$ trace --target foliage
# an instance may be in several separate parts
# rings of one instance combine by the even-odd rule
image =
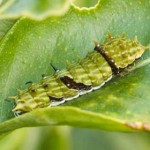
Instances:
[[[76,100],[65,103],[63,106],[51,108],[45,108],[40,110],[36,110],[16,118],[12,119],[13,115],[12,111],[13,104],[6,101],[9,96],[17,94],[16,88],[24,89],[28,87],[24,83],[30,80],[37,82],[41,79],[40,74],[52,74],[53,72],[49,65],[50,62],[61,69],[66,67],[66,59],[75,63],[78,61],[78,55],[82,58],[86,55],[87,49],[92,51],[94,46],[92,42],[95,40],[102,42],[106,34],[110,32],[114,35],[119,35],[125,32],[129,38],[133,38],[136,34],[139,38],[139,41],[145,45],[150,45],[150,8],[149,10],[150,4],[149,0],[143,0],[131,1],[127,0],[123,1],[117,0],[102,0],[94,7],[81,9],[70,2],[66,1],[60,5],[52,5],[49,0],[45,0],[45,4],[39,0],[31,0],[28,7],[27,5],[29,1],[21,0],[19,4],[16,0],[12,0],[3,2],[0,11],[1,23],[0,30],[1,39],[0,44],[0,112],[1,110],[0,117],[1,123],[0,128],[0,132],[2,136],[17,128],[36,126],[57,125],[67,125],[85,128],[105,129],[106,130],[121,131],[150,130],[150,121],[149,108],[150,104],[149,97],[149,90],[150,78],[149,74],[150,66],[149,51],[146,52],[142,58],[135,63],[130,72],[121,77],[117,76],[103,87],[101,89],[81,97]],[[55,13],[53,9],[59,9],[61,13]],[[17,20],[9,20],[14,18]]]

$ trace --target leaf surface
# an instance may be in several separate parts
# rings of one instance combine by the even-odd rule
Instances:
[[[67,11],[71,3],[70,0],[18,0],[7,0],[2,3],[0,9],[0,18],[17,18],[24,15],[30,17],[30,18],[40,20],[45,18],[51,15],[61,15]]]
[[[51,16],[43,20],[39,21],[23,17],[19,19],[3,39],[0,44],[0,118],[1,122],[0,129],[0,133],[3,134],[18,128],[30,126],[61,125],[68,125],[86,128],[92,128],[117,131],[121,131],[150,130],[150,100],[149,95],[150,75],[150,66],[149,51],[146,51],[142,57],[131,68],[131,70],[122,77],[117,76],[100,89],[66,103],[59,107],[47,108],[30,112],[17,118],[11,119],[13,116],[12,110],[13,104],[6,101],[8,96],[17,95],[16,88],[24,89],[28,87],[25,83],[31,80],[38,83],[42,74],[53,74],[53,70],[50,67],[49,63],[53,63],[57,68],[62,69],[66,67],[66,60],[72,61],[73,63],[77,63],[79,57],[83,58],[87,55],[87,50],[93,51],[94,46],[93,39],[102,42],[106,34],[110,32],[114,35],[120,35],[125,32],[130,39],[137,35],[140,42],[144,45],[150,45],[150,2],[146,0],[129,1],[129,0],[122,1],[118,0],[102,0],[94,7],[89,9],[85,8],[79,9],[74,5],[70,5],[70,9],[62,16]]]

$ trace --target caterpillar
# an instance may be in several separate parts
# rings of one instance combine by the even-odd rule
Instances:
[[[55,71],[53,75],[43,77],[43,79],[38,83],[31,83],[28,89],[23,91],[19,90],[18,95],[10,98],[15,100],[15,106],[13,110],[12,110],[16,116],[26,113],[38,108],[42,108],[52,106],[56,106],[61,104],[65,102],[65,101],[69,101],[92,91],[100,88],[114,76],[118,74],[124,70],[127,66],[131,64],[137,59],[141,57],[144,52],[147,48],[147,47],[140,44],[137,39],[137,35],[133,40],[128,39],[125,35],[118,37],[112,37],[110,33],[109,33],[105,40],[102,44],[95,43],[95,47],[93,51],[88,53],[85,58],[81,60],[76,64],[70,65],[66,69],[60,70],[56,69],[52,64],[52,66]]]

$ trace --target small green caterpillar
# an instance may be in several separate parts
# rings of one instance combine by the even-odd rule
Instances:
[[[147,48],[139,43],[136,36],[133,41],[129,39],[125,36],[117,37],[112,37],[109,33],[104,42],[100,45],[95,42],[95,47],[93,52],[88,53],[86,57],[77,64],[69,67],[67,69],[59,70],[54,67],[55,72],[52,76],[48,76],[44,77],[39,83],[32,83],[28,89],[24,91],[20,91],[17,96],[10,98],[15,99],[16,107],[12,110],[16,116],[20,115],[38,108],[42,108],[52,106],[56,106],[61,104],[65,102],[76,98],[93,90],[97,90],[98,89],[111,79],[113,75],[117,75],[125,68],[129,65],[133,63],[136,59],[140,58],[144,52]]]

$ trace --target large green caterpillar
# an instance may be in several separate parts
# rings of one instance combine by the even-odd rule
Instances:
[[[117,37],[112,37],[109,33],[104,42],[100,45],[96,43],[95,46],[94,51],[88,53],[86,57],[77,64],[70,66],[66,69],[60,71],[53,67],[55,69],[55,73],[51,76],[47,76],[42,79],[39,83],[32,83],[28,89],[24,91],[19,92],[17,96],[11,98],[15,99],[16,107],[12,110],[17,116],[24,113],[31,111],[38,108],[42,108],[50,106],[56,106],[61,104],[65,102],[76,98],[79,96],[100,88],[103,85],[113,77],[111,76],[118,74],[125,68],[129,65],[133,63],[137,59],[141,57],[141,56],[147,48],[139,43],[136,36],[133,41],[125,37],[127,36]]]

